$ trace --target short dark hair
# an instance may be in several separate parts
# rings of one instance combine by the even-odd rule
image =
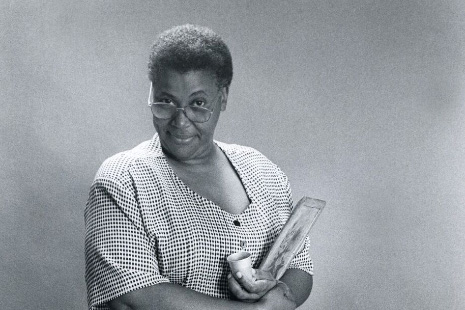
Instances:
[[[183,73],[194,70],[211,70],[216,76],[218,87],[229,87],[231,83],[233,74],[232,61],[231,55],[227,46],[220,36],[208,28],[195,25],[187,24],[174,27],[161,33],[152,46],[148,65],[149,73],[149,78],[152,82],[156,80],[159,73],[166,69],[173,69],[179,72]]]

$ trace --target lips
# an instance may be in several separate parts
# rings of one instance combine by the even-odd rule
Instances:
[[[194,135],[184,134],[168,132],[174,142],[181,144],[189,143],[194,137]]]

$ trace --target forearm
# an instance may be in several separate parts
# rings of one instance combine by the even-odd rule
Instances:
[[[109,302],[110,308],[116,310],[150,310],[154,309],[161,310],[167,309],[174,310],[192,309],[193,310],[202,309],[209,310],[207,309],[228,310],[236,309],[247,310],[256,310],[257,306],[251,303],[247,303],[243,302],[217,298],[212,297],[181,286],[176,284],[168,283],[162,283],[156,285],[136,290],[121,296]]]
[[[299,306],[305,302],[309,295],[311,291],[313,283],[313,277],[309,274],[302,270],[298,269],[291,268],[286,271],[285,274],[281,277],[280,281],[284,282],[289,288],[294,296],[297,306]]]

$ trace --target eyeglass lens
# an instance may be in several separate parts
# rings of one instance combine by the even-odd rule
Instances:
[[[189,106],[182,108],[178,108],[172,104],[162,103],[153,103],[151,106],[151,110],[155,117],[162,119],[169,119],[175,116],[178,110],[182,110],[185,114],[188,119],[194,122],[204,122],[208,121],[213,111],[201,107]]]

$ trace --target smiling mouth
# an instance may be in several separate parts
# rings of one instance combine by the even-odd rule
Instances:
[[[169,133],[171,137],[176,143],[182,144],[189,143],[192,139],[193,141],[194,136],[188,135],[181,135],[170,133]]]

